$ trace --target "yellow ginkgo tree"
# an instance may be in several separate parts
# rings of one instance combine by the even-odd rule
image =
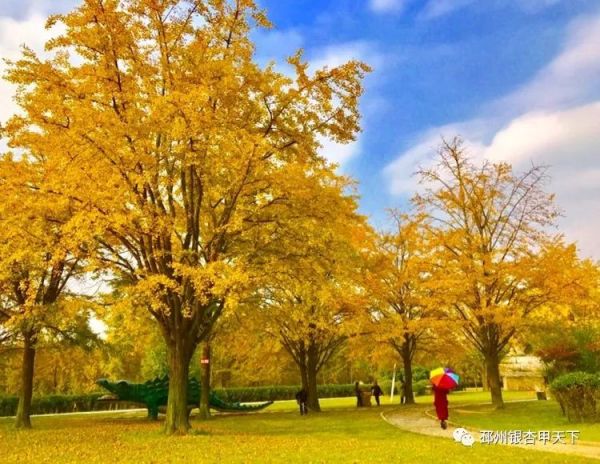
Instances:
[[[65,32],[46,44],[52,58],[42,59],[28,49],[11,65],[6,78],[19,86],[17,101],[24,115],[13,117],[6,126],[11,145],[46,160],[54,169],[45,180],[47,189],[72,200],[77,207],[67,227],[80,239],[96,241],[100,250],[91,264],[119,275],[134,287],[137,301],[150,312],[159,325],[167,346],[170,378],[166,433],[185,433],[189,427],[186,386],[191,355],[224,310],[228,300],[243,292],[264,259],[259,250],[286,252],[286,237],[293,235],[298,223],[311,218],[307,195],[318,183],[315,176],[332,170],[318,153],[323,139],[350,143],[359,129],[358,99],[362,92],[361,80],[369,67],[356,61],[310,73],[301,53],[289,58],[293,76],[279,73],[272,64],[263,68],[253,60],[254,46],[249,37],[253,28],[271,26],[253,0],[84,0],[73,12],[49,18],[48,27],[61,22]]]
[[[436,300],[437,293],[432,278],[434,265],[430,245],[422,231],[419,217],[401,213],[393,209],[390,213],[392,227],[390,231],[380,233],[377,252],[372,255],[367,279],[372,311],[372,330],[370,336],[375,342],[389,345],[401,359],[403,370],[403,394],[406,404],[414,404],[413,381],[413,361],[419,352],[427,352],[434,340],[438,341],[448,334],[450,325]]]
[[[255,309],[248,312],[248,317],[253,317],[257,328],[273,339],[277,340],[293,360],[298,368],[302,385],[308,395],[308,407],[314,411],[320,411],[317,387],[317,375],[340,350],[348,338],[360,334],[367,315],[366,290],[363,279],[364,271],[364,255],[372,249],[372,234],[363,217],[356,213],[357,206],[353,198],[343,196],[346,180],[331,178],[324,191],[315,190],[315,224],[307,223],[295,238],[290,239],[286,248],[291,251],[284,260],[276,259],[271,262],[261,280],[257,281],[257,290],[246,306]]]
[[[89,335],[87,320],[89,312],[85,305],[69,291],[68,283],[81,274],[85,250],[65,248],[64,232],[61,224],[69,219],[69,200],[53,198],[40,192],[40,188],[45,172],[43,163],[30,162],[24,156],[17,160],[10,157],[0,157],[0,333],[22,347],[21,380],[16,422],[17,428],[31,428],[30,419],[36,349],[44,338],[71,338],[76,335]]]
[[[445,308],[450,319],[460,324],[464,335],[484,358],[492,401],[496,407],[503,407],[502,389],[499,364],[516,333],[523,329],[536,314],[555,311],[557,303],[578,297],[583,276],[575,247],[565,245],[561,236],[551,235],[550,228],[559,213],[553,201],[553,196],[543,191],[548,169],[542,166],[534,166],[521,174],[515,174],[510,164],[485,162],[478,164],[468,157],[460,139],[442,144],[436,166],[419,171],[424,191],[414,197],[414,202],[424,216],[422,232],[428,239],[435,254],[435,270],[431,276],[439,302]]]

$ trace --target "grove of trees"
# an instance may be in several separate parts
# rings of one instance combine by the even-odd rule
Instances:
[[[6,78],[18,87],[16,99],[20,109],[0,131],[9,148],[0,158],[0,354],[21,352],[17,426],[28,428],[35,369],[49,379],[62,354],[89,360],[88,376],[106,373],[130,378],[166,371],[170,378],[165,433],[184,434],[190,429],[186,380],[197,367],[198,346],[210,346],[211,356],[255,382],[286,364],[309,394],[309,407],[320,411],[317,384],[328,368],[358,361],[389,366],[394,360],[403,365],[405,396],[412,403],[412,369],[415,362],[451,363],[477,355],[485,364],[493,405],[503,407],[499,363],[513,343],[545,319],[566,327],[576,318],[588,320],[592,338],[598,337],[599,275],[597,264],[578,258],[576,247],[551,229],[559,213],[545,186],[548,169],[540,165],[518,174],[506,163],[492,163],[469,157],[460,139],[442,142],[436,166],[419,170],[421,185],[407,212],[392,211],[389,228],[376,232],[359,210],[353,180],[341,175],[321,153],[323,140],[351,143],[360,129],[358,104],[368,66],[358,61],[311,71],[301,52],[289,58],[292,76],[255,62],[251,32],[271,25],[254,0],[85,0],[70,13],[49,18],[48,27],[61,23],[65,32],[47,43],[48,59],[24,47],[21,59],[10,63]],[[100,337],[89,328],[90,319],[102,320],[106,328]],[[85,291],[86,282],[97,282],[98,292]],[[36,355],[37,347],[44,347],[43,367]],[[537,346],[541,353],[551,348],[542,339]],[[64,385],[55,369],[55,388]],[[208,392],[209,369],[202,375]]]

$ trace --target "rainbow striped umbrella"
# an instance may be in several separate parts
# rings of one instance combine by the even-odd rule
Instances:
[[[455,388],[460,383],[460,378],[458,374],[457,374],[449,368],[440,367],[435,369],[430,372],[430,379],[431,383],[437,387],[449,390]]]

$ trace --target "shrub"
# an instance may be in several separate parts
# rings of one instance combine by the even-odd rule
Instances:
[[[546,371],[549,378],[553,379],[562,374],[575,371],[581,372],[596,373],[600,371],[600,346],[598,342],[600,335],[600,329],[594,326],[585,325],[571,328],[557,327],[555,331],[544,331],[542,340],[538,343],[539,347],[536,353],[546,365]]]
[[[64,413],[94,411],[99,411],[115,409],[126,409],[140,407],[131,403],[123,402],[114,403],[116,402],[97,401],[104,393],[94,393],[84,395],[52,395],[40,397],[33,397],[32,401],[31,410],[31,414],[45,414]],[[18,403],[18,397],[14,396],[0,396],[0,417],[5,416],[12,416],[16,415]]]
[[[391,387],[392,383],[391,380],[383,380],[379,382],[378,383],[384,393],[384,396],[389,396],[391,393]],[[397,378],[394,388],[394,395],[396,396],[402,393],[400,391],[401,384],[399,380]]]
[[[295,394],[300,390],[301,386],[265,386],[261,387],[244,387],[236,388],[214,389],[214,393],[222,399],[226,401],[253,402],[266,401],[290,400],[295,398]],[[330,384],[328,385],[318,385],[317,389],[320,398],[343,397],[354,396],[354,384]],[[366,385],[361,385],[361,389],[370,390],[370,386]]]
[[[417,396],[421,396],[427,394],[429,389],[430,383],[430,381],[426,379],[422,379],[415,382],[413,382],[413,391],[416,397]]]
[[[558,376],[551,384],[551,390],[560,405],[563,414],[567,416],[568,420],[572,422],[596,422],[600,420],[600,373],[593,374],[584,372],[574,372]]]
[[[420,366],[417,366],[413,367],[413,382],[416,382],[429,379],[429,371],[427,368]]]
[[[3,395],[0,399],[0,416],[11,416],[16,415],[16,413],[18,402],[18,398],[11,396],[7,397]]]
[[[264,386],[260,387],[244,387],[217,389],[213,390],[215,394],[225,401],[233,402],[237,401],[242,402],[273,401],[294,399],[296,393],[302,387],[296,386]]]

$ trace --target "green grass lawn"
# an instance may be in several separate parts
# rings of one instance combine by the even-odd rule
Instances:
[[[148,422],[142,412],[126,412],[33,417],[33,431],[15,431],[11,419],[0,419],[0,460],[3,464],[20,463],[90,463],[201,463],[210,462],[239,463],[304,463],[361,462],[366,463],[393,462],[512,463],[579,463],[596,461],[556,454],[544,453],[508,447],[475,446],[468,448],[447,439],[429,437],[402,431],[381,420],[380,412],[398,409],[398,404],[356,410],[353,398],[322,400],[323,412],[300,417],[293,401],[278,402],[263,413],[240,415],[219,415],[207,422],[201,423],[193,419],[193,433],[184,437],[165,437],[161,432],[161,422]],[[473,404],[483,399],[477,394],[457,394],[452,395],[456,403]],[[430,402],[432,398],[424,397],[418,401]]]
[[[507,403],[503,410],[494,410],[489,406],[467,406],[463,408],[459,406],[450,410],[450,420],[459,424],[480,429],[495,430],[576,430],[580,431],[580,440],[587,441],[600,441],[600,424],[590,424],[570,423],[561,413],[558,403],[552,400],[542,401],[516,403]]]

